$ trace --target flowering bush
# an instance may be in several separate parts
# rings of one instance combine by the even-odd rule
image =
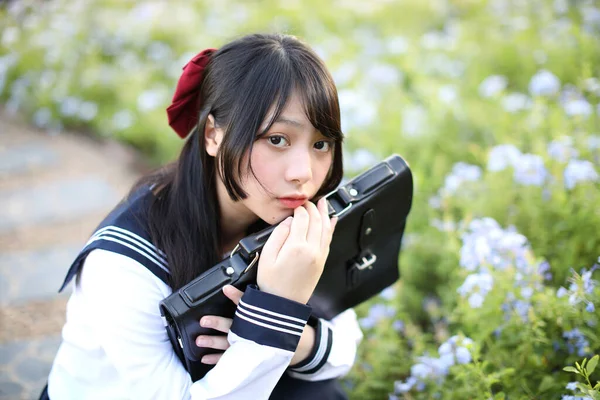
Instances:
[[[107,0],[33,2],[19,0],[0,7],[0,100],[7,112],[22,115],[38,127],[54,135],[69,127],[129,141],[160,163],[174,156],[182,144],[166,125],[165,110],[182,67],[200,48],[215,47],[239,35],[250,31],[283,31],[299,35],[314,47],[330,68],[338,87],[346,143],[345,166],[348,176],[356,174],[394,151],[404,156],[410,164],[415,178],[415,196],[400,259],[401,281],[357,309],[366,335],[356,365],[345,382],[354,399],[497,399],[596,398],[598,389],[594,355],[600,348],[598,332],[600,234],[600,10],[593,0],[519,0],[369,1],[341,0],[334,2],[267,0],[251,3],[228,0],[217,2],[114,2]]]

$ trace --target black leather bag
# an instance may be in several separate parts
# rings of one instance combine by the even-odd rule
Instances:
[[[330,247],[330,252],[322,275],[308,304],[313,307],[313,315],[330,319],[347,309],[355,306],[376,295],[399,278],[398,258],[406,221],[411,207],[413,194],[413,181],[411,172],[406,162],[399,155],[393,155],[340,187],[326,196],[330,215],[339,218]],[[236,306],[223,293],[221,289],[224,285],[231,284],[241,290],[256,282],[256,272],[260,252],[275,227],[271,226],[240,241],[230,256],[166,298],[159,305],[170,338],[174,348],[195,381],[205,375],[213,366],[200,363],[202,356],[220,351],[196,346],[195,340],[198,335],[221,335],[224,333],[200,326],[199,321],[203,315],[215,315],[233,318]]]

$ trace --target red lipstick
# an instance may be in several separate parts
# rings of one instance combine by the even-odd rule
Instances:
[[[307,198],[306,196],[289,196],[287,197],[282,197],[278,198],[278,200],[283,207],[287,208],[294,209],[300,206],[306,202]]]

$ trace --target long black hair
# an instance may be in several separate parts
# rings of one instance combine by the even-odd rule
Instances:
[[[221,240],[220,211],[216,193],[216,179],[221,178],[230,197],[236,201],[247,196],[240,184],[243,167],[243,156],[252,149],[254,142],[268,131],[282,111],[293,91],[298,91],[303,100],[305,112],[312,125],[326,137],[334,140],[333,161],[328,176],[315,197],[321,196],[339,186],[343,174],[341,145],[343,140],[337,91],[332,78],[321,59],[306,45],[293,36],[277,34],[252,34],[231,42],[212,54],[204,73],[197,116],[198,123],[191,133],[176,161],[140,179],[131,192],[144,185],[152,185],[155,199],[147,214],[150,235],[155,245],[166,253],[170,274],[170,285],[175,291],[221,260]],[[209,114],[213,116],[216,126],[223,128],[225,132],[216,157],[212,157],[205,152],[204,131]],[[260,130],[272,106],[275,113],[264,130]]]

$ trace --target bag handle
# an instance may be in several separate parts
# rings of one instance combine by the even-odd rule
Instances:
[[[360,201],[387,181],[395,176],[396,172],[387,164],[388,159],[378,164],[349,182],[345,185],[338,188],[324,196],[327,200],[328,209],[330,217],[340,217],[350,210],[353,204]],[[274,225],[254,234],[243,238],[232,252],[232,256],[237,250],[247,262],[251,262],[260,252],[276,226]]]

